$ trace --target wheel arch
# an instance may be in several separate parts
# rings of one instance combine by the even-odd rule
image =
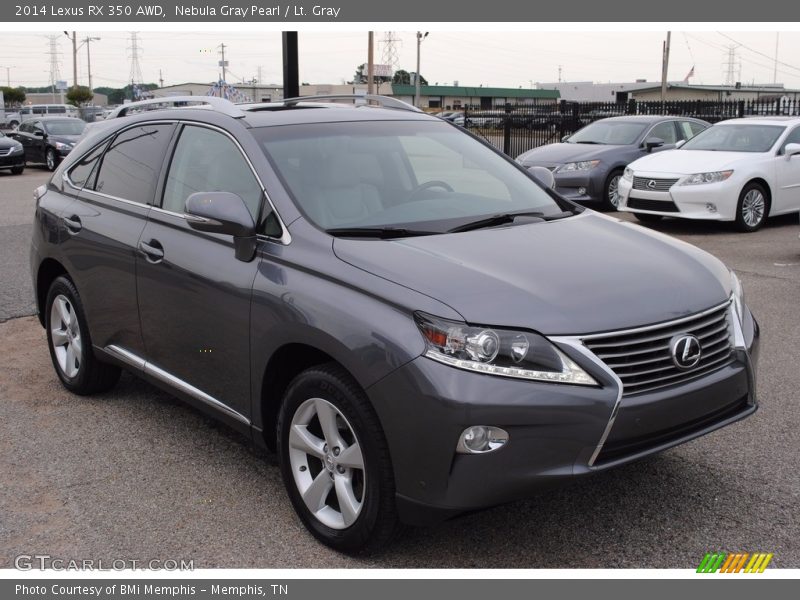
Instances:
[[[756,176],[751,178],[743,185],[742,191],[749,185],[753,183],[757,183],[763,187],[766,193],[767,209],[765,217],[769,217],[771,212],[772,206],[772,191],[771,187],[765,178],[760,176]]]
[[[47,295],[49,289],[55,279],[60,276],[65,276],[74,282],[63,264],[54,258],[48,257],[42,261],[37,270],[35,295],[38,317],[39,321],[44,328],[45,324],[45,316],[43,310],[46,303]]]

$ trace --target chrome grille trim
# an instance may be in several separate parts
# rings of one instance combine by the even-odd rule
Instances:
[[[654,178],[634,176],[633,181],[633,189],[647,191],[668,191],[678,180],[678,178]],[[648,187],[649,181],[655,181],[655,187]]]
[[[623,395],[637,394],[692,380],[718,369],[729,361],[732,355],[734,343],[730,309],[731,300],[697,314],[664,323],[628,330],[583,336],[581,342],[618,376],[623,385]],[[670,340],[678,334],[692,334],[700,341],[702,352],[699,364],[688,370],[681,370],[673,363],[670,351]]]
[[[6,156],[10,155],[14,148],[10,147],[6,149],[0,148],[0,156]]]

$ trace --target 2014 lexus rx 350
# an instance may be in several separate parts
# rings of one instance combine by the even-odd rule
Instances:
[[[539,183],[522,167],[458,127],[389,99],[363,98],[352,104],[299,100],[241,107],[210,98],[211,107],[151,111],[105,121],[92,128],[37,195],[31,262],[39,310],[57,376],[77,395],[109,390],[124,367],[276,450],[289,498],[306,526],[321,541],[344,552],[369,551],[387,542],[401,523],[423,524],[530,495],[540,486],[608,469],[690,440],[750,415],[756,410],[755,383],[758,331],[736,276],[714,257],[678,240],[580,208]]]

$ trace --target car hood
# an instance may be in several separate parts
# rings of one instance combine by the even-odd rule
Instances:
[[[636,172],[683,174],[689,174],[722,170],[729,167],[742,160],[749,161],[763,156],[759,153],[731,152],[695,150],[684,150],[680,149],[666,151],[653,154],[640,158],[628,166]]]
[[[437,299],[461,314],[467,323],[532,329],[547,334],[575,335],[630,328],[677,318],[715,306],[730,297],[730,279],[727,268],[717,259],[691,245],[644,228],[587,211],[581,215],[561,220],[451,234],[389,240],[334,239],[333,250],[340,259],[361,269]]]
[[[10,138],[6,137],[0,137],[0,149],[7,149],[11,147],[17,146],[17,142],[14,140]]]
[[[74,144],[82,137],[79,135],[48,135],[48,141],[59,142],[67,144]]]
[[[611,145],[556,143],[538,147],[520,155],[517,160],[527,166],[551,166],[570,162],[599,159],[607,155],[615,155],[622,151],[631,150],[631,145]]]

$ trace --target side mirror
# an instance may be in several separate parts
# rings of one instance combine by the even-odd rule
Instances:
[[[680,140],[675,144],[675,148],[678,149],[680,148],[685,144],[687,140]]]
[[[238,195],[227,192],[197,192],[188,197],[185,204],[186,221],[191,228],[200,231],[233,236],[234,240],[236,258],[244,262],[249,262],[255,256],[256,240],[256,227],[252,217],[245,203]]]
[[[565,135],[561,138],[561,142],[566,142],[570,137],[570,135],[568,134],[566,135]]]
[[[652,152],[653,149],[664,145],[664,140],[660,138],[654,137],[650,137],[645,140],[644,145],[647,152]]]
[[[45,133],[43,130],[35,129],[33,132],[34,136],[43,138],[45,137]]]
[[[800,144],[796,143],[790,143],[785,146],[784,153],[786,160],[791,160],[792,156],[800,154]]]
[[[547,188],[551,189],[555,189],[555,179],[553,173],[547,168],[539,166],[530,167],[529,171],[535,178]]]

